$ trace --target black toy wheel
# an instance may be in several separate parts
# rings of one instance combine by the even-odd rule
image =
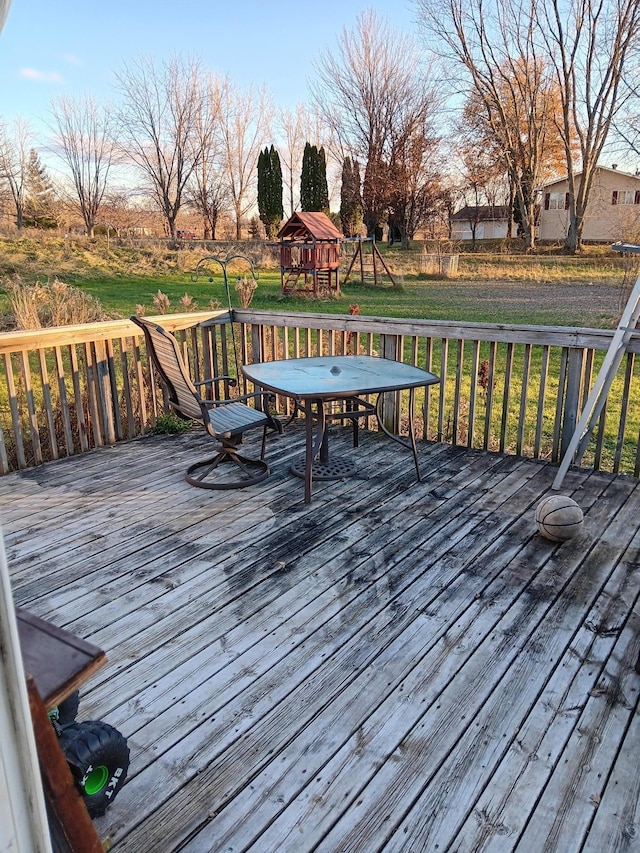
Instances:
[[[78,713],[80,698],[79,692],[77,690],[60,703],[57,707],[57,721],[60,726],[66,726],[75,721]]]
[[[120,732],[108,724],[101,721],[86,721],[81,723],[71,723],[61,730],[59,735],[60,745],[85,802],[89,814],[92,818],[102,815],[113,801],[125,781],[129,764],[129,751],[126,740]]]

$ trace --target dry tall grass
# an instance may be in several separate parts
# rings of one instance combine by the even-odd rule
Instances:
[[[63,282],[56,278],[51,282],[43,283],[25,284],[18,277],[3,282],[5,290],[9,298],[17,329],[25,330],[93,322],[109,319],[99,300],[77,288]]]

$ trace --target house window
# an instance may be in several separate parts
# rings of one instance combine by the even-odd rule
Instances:
[[[562,210],[567,209],[568,205],[567,203],[568,193],[562,192],[552,192],[545,195],[545,209],[558,210]],[[547,197],[548,195],[548,206],[547,203]]]
[[[640,192],[631,190],[614,190],[612,193],[612,205],[631,205],[640,204]]]

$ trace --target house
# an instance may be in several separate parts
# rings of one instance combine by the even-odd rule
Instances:
[[[583,233],[583,241],[608,242],[632,238],[640,223],[640,175],[619,170],[615,165],[611,167],[597,166],[595,170],[591,195],[588,203]],[[568,179],[565,175],[541,187],[542,197],[538,238],[542,241],[560,241],[566,238],[569,222],[569,186]],[[577,180],[581,180],[582,173],[578,173]]]
[[[512,236],[516,236],[515,230],[516,226],[512,223],[510,232],[510,223],[511,219],[509,207],[505,205],[495,205],[473,206],[466,205],[451,216],[451,240],[463,240],[502,239]]]

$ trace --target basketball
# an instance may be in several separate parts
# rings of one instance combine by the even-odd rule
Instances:
[[[583,526],[583,512],[577,503],[569,497],[560,495],[552,495],[544,498],[538,503],[535,512],[535,519],[538,531],[549,540],[557,542],[565,541],[576,535]]]

